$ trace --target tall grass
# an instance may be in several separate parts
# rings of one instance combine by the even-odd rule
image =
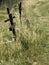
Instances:
[[[16,25],[16,30],[17,38],[16,42],[14,41],[12,37],[13,37],[12,32],[11,33],[8,29],[10,25],[9,26],[9,21],[8,23],[4,23],[2,26],[3,21],[1,22],[0,23],[2,25],[0,29],[0,33],[1,31],[0,35],[2,33],[1,37],[0,38],[1,41],[0,46],[0,65],[49,65],[49,31],[48,33],[49,29],[49,26],[46,24],[49,24],[48,20],[49,22],[49,16],[47,15],[49,15],[48,11],[49,7],[48,9],[49,4],[49,0],[48,2],[43,1],[37,2],[39,3],[34,3],[34,5],[31,4],[27,6],[29,7],[27,8],[26,9],[25,0],[22,7],[22,27],[19,26],[21,26],[20,23],[19,19],[19,15],[15,15],[18,14],[18,9],[17,12],[16,10],[14,14],[16,17],[14,20],[17,26]],[[34,2],[32,0],[30,1]]]

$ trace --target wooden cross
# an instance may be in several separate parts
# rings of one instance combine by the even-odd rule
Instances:
[[[8,12],[9,19],[5,20],[4,22],[10,21],[10,25],[11,25],[9,29],[11,31],[12,31],[15,41],[16,41],[16,37],[15,26],[13,20],[14,17],[15,19],[15,16],[12,17],[12,15],[9,10],[9,8],[7,8],[7,14]]]

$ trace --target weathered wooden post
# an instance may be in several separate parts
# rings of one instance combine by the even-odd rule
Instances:
[[[22,26],[21,16],[22,8],[22,3],[21,1],[18,5],[19,6],[19,10],[20,22]]]
[[[12,31],[15,41],[16,41],[16,34],[15,29],[15,25],[13,21],[13,18],[15,18],[15,16],[12,17],[12,15],[9,10],[9,8],[7,8],[7,14],[8,12],[9,19],[5,20],[4,22],[10,21],[10,25],[11,25],[9,29],[11,31]]]

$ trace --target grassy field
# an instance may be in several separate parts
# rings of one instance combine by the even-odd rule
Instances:
[[[16,42],[14,41],[12,32],[9,31],[10,24],[9,21],[6,23],[3,21],[8,18],[7,14],[6,9],[4,10],[0,9],[0,65],[49,65],[49,0],[27,0],[27,1],[25,0],[22,4],[22,26],[21,26],[19,18],[19,13],[17,8],[15,11],[14,7],[12,11],[11,9],[12,14],[15,15],[16,19],[15,17],[14,21],[16,24],[16,28],[15,26],[17,37]]]

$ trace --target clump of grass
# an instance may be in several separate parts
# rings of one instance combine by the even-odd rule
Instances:
[[[21,35],[20,37],[20,41],[22,45],[22,47],[26,49],[26,51],[29,47],[28,44],[28,40]]]

